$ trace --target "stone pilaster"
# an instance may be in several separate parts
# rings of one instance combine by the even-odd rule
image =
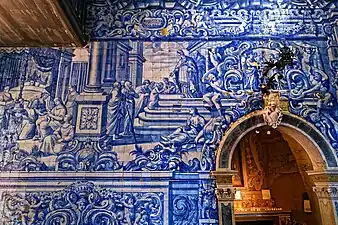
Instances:
[[[338,171],[325,171],[321,172],[307,172],[310,178],[314,185],[313,191],[317,196],[322,225],[334,225],[338,224],[337,214],[338,206]]]
[[[219,224],[222,225],[235,225],[234,209],[235,189],[232,184],[232,178],[236,173],[236,171],[228,170],[224,171],[212,171],[210,175],[216,179],[216,194],[218,203],[219,215]]]
[[[338,184],[336,184],[337,186],[333,187],[334,186],[314,186],[313,190],[317,196],[320,211],[321,221],[323,225],[334,225],[338,224],[337,215],[337,208],[338,200],[337,196]]]

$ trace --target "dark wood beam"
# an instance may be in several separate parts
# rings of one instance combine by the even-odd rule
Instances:
[[[71,5],[64,0],[5,0],[0,2],[0,47],[56,47],[60,46],[64,47],[77,46],[81,46],[85,43],[84,30],[83,24],[79,24],[85,20],[81,21],[77,18]],[[86,8],[83,4],[83,8],[78,10],[83,10]],[[82,13],[81,11],[77,13]]]

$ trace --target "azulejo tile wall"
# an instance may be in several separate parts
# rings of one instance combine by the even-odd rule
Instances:
[[[334,149],[338,149],[337,120],[337,47],[335,17],[336,8],[334,4],[324,1],[316,1],[309,8],[308,1],[268,1],[259,5],[254,1],[237,1],[233,3],[222,1],[123,1],[105,0],[88,3],[87,30],[92,39],[89,48],[66,49],[44,48],[0,49],[0,129],[1,208],[3,224],[177,224],[218,224],[217,202],[214,191],[216,183],[210,178],[209,171],[215,169],[215,151],[222,136],[231,124],[252,111],[261,109],[260,74],[264,61],[278,59],[278,49],[285,45],[290,46],[295,55],[293,66],[284,70],[284,79],[277,81],[277,87],[289,101],[289,110],[317,127],[328,140]]]

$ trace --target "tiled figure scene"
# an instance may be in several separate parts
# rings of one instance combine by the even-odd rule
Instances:
[[[254,130],[235,144],[236,150],[230,153],[232,147],[220,149],[220,144],[238,121],[264,108],[260,87],[262,70],[267,63],[279,60],[281,47],[288,46],[294,54],[292,66],[287,66],[276,82],[275,88],[287,104],[286,111],[300,120],[284,117],[284,123],[296,124],[306,137],[312,138],[321,152],[322,168],[337,168],[338,131],[337,97],[338,69],[336,6],[335,1],[259,1],[194,1],[190,0],[172,1],[132,1],[96,0],[88,3],[86,28],[91,40],[88,46],[81,48],[0,48],[0,138],[1,204],[0,223],[18,225],[92,225],[96,224],[115,225],[199,225],[234,224],[234,214],[242,212],[248,207],[280,209],[284,202],[263,199],[261,190],[270,186],[272,198],[274,188],[288,180],[275,181],[287,174],[292,181],[301,180],[306,171],[315,167],[298,168],[300,159],[293,155],[295,150],[279,131],[264,127],[258,137]],[[237,172],[230,182],[233,186],[242,188],[240,199],[247,196],[260,198],[261,202],[254,206],[251,201],[220,202],[216,193],[216,182],[209,172],[229,168]],[[296,205],[286,206],[294,212],[292,220],[299,220],[307,224],[317,224],[315,213],[303,215],[303,205],[301,197]],[[217,166],[217,152],[226,151],[231,160]],[[312,192],[312,185],[298,186],[299,193]],[[275,148],[281,151],[273,151],[267,158],[261,153]],[[333,209],[338,210],[337,201],[330,199]],[[281,216],[279,224],[292,224]],[[269,138],[282,144],[271,145]],[[233,137],[246,130],[240,128]],[[323,212],[319,206],[312,211]],[[264,138],[262,132],[271,135]],[[332,220],[335,225],[335,213]]]

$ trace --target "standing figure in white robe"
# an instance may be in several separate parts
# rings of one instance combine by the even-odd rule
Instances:
[[[73,115],[74,108],[75,108],[77,93],[73,87],[70,87],[68,91],[68,93],[65,100],[65,106],[67,110],[67,115]]]
[[[7,129],[9,123],[10,117],[10,115],[9,110],[14,103],[14,100],[11,93],[10,94],[10,89],[7,85],[2,93],[1,91],[0,94],[0,112],[4,112],[0,115],[0,128],[4,128]]]
[[[177,52],[180,57],[180,59],[175,67],[174,71],[169,76],[173,77],[178,89],[184,96],[184,97],[191,98],[199,97],[200,93],[199,87],[198,82],[199,84],[198,75],[198,68],[194,59],[189,56],[185,55],[185,53],[181,50]]]
[[[138,97],[135,103],[135,117],[139,117],[138,116],[144,109],[148,104],[149,100],[150,92],[151,92],[150,87],[150,82],[149,80],[145,80],[141,86],[136,87],[135,92],[140,96]]]
[[[124,101],[124,106],[125,112],[124,123],[123,136],[129,136],[133,134],[134,132],[134,128],[135,108],[135,98],[139,98],[139,96],[135,91],[132,86],[132,83],[129,81],[125,81],[124,86],[121,91],[122,93],[122,97],[123,97],[122,101]]]
[[[108,110],[107,131],[107,135],[112,136],[114,140],[115,139],[119,138],[119,136],[121,129],[120,124],[122,123],[118,122],[122,119],[121,108],[121,85],[119,82],[115,82],[113,86],[113,89],[111,93],[111,98],[108,103]]]

